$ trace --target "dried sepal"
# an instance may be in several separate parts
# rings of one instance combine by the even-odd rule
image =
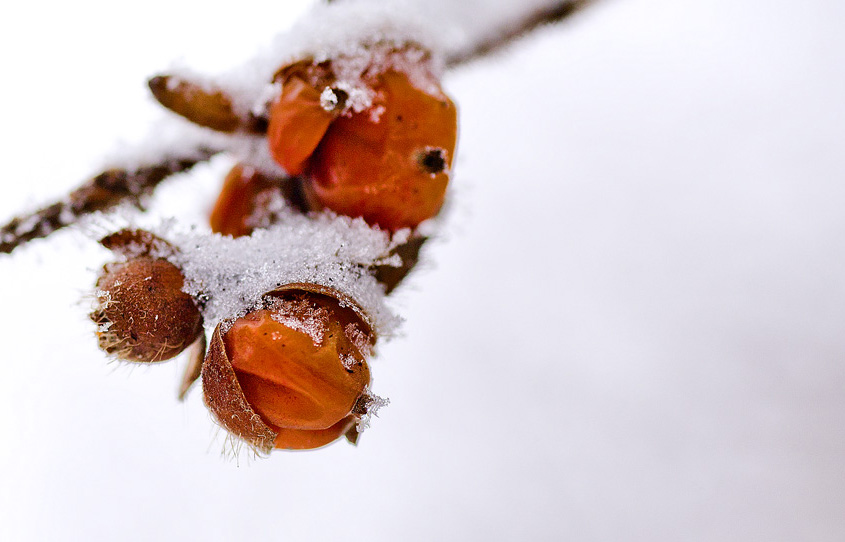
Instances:
[[[171,111],[200,126],[224,133],[240,132],[261,134],[266,131],[266,121],[251,114],[240,115],[235,109],[232,99],[221,90],[209,89],[205,86],[173,75],[160,75],[149,80],[148,85],[153,95],[159,103]]]
[[[206,357],[201,370],[205,403],[220,425],[258,451],[266,454],[271,451],[277,434],[270,428],[252,408],[246,399],[227,355],[221,332],[221,325],[218,325],[213,332]]]
[[[372,268],[375,277],[385,288],[385,293],[390,294],[413,269],[419,260],[420,252],[423,245],[429,238],[418,234],[415,234],[407,241],[391,250],[390,256],[398,255],[401,260],[401,265],[397,266],[389,265],[377,265]]]
[[[207,350],[207,339],[204,329],[195,342],[189,347],[188,354],[188,361],[184,370],[180,383],[177,396],[180,401],[184,400],[188,391],[196,381],[200,378],[203,364]]]
[[[99,242],[102,246],[128,259],[145,256],[158,258],[174,256],[178,249],[162,238],[146,230],[128,228],[117,231],[102,238]]]
[[[355,425],[352,425],[344,434],[344,436],[348,442],[354,446],[357,446],[360,437],[360,433]]]

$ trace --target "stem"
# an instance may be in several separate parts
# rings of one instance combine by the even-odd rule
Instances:
[[[14,218],[0,229],[0,253],[10,253],[17,247],[31,240],[45,237],[57,230],[77,222],[81,217],[95,212],[108,210],[125,201],[138,205],[143,197],[150,194],[158,184],[169,176],[188,170],[198,163],[207,160],[217,152],[202,148],[188,156],[164,158],[160,163],[149,166],[144,166],[132,171],[121,169],[111,169],[103,172],[88,181],[72,192],[67,198],[53,203],[32,213]]]
[[[567,18],[586,6],[595,2],[595,0],[563,0],[557,4],[544,9],[529,13],[522,19],[518,21],[511,27],[502,29],[497,35],[474,45],[471,50],[460,52],[447,58],[446,62],[447,68],[452,68],[485,56],[502,49],[541,26],[558,22]]]

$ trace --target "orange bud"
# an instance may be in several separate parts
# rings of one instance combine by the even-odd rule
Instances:
[[[393,231],[406,227],[413,227],[437,214],[443,203],[456,143],[457,115],[453,102],[446,96],[432,96],[414,87],[405,74],[389,71],[378,76],[373,89],[378,96],[372,106],[363,112],[337,118],[330,126],[313,156],[309,172],[313,182],[304,184],[306,196],[313,207],[328,208],[338,213],[354,217],[362,216],[368,223]]]
[[[266,452],[273,448],[292,449],[316,448],[331,442],[347,432],[361,413],[354,410],[370,382],[370,374],[366,359],[375,341],[371,329],[360,311],[339,293],[327,288],[314,285],[289,285],[267,295],[265,308],[253,311],[231,323],[227,330],[219,325],[213,335],[202,373],[203,386],[206,403],[222,426],[257,449]]]
[[[269,177],[260,173],[255,169],[238,163],[230,171],[225,178],[223,187],[210,216],[210,223],[212,231],[226,235],[237,237],[251,234],[254,229],[260,224],[262,217],[270,212],[267,208],[267,201],[273,197],[282,195],[282,180]]]

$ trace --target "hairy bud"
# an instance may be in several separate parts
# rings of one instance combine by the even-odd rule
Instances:
[[[97,282],[97,304],[90,317],[98,326],[97,335],[100,348],[121,359],[142,362],[157,362],[174,357],[198,339],[202,332],[202,318],[195,300],[183,291],[184,278],[180,269],[169,261],[149,255],[139,242],[140,232],[127,230],[103,239],[103,244],[120,253],[134,255],[125,261],[106,264]],[[148,233],[147,247],[164,242]],[[116,243],[115,239],[131,240],[132,245],[126,242]]]

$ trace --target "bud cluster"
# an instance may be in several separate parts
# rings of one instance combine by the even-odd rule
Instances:
[[[428,53],[411,44],[401,47],[374,43],[369,66],[342,56],[320,62],[306,59],[278,69],[273,81],[280,93],[266,105],[266,113],[240,117],[227,94],[166,75],[149,81],[155,97],[166,107],[200,125],[227,133],[265,134],[270,154],[289,177],[243,162],[231,169],[209,219],[213,232],[240,238],[273,224],[282,213],[328,210],[363,221],[391,234],[406,229],[390,255],[392,264],[360,269],[382,283],[385,292],[391,292],[415,265],[425,238],[414,230],[423,222],[435,216],[443,205],[456,143],[457,122],[455,105],[441,90]],[[156,362],[172,358],[192,345],[191,361],[182,385],[182,394],[201,376],[205,403],[221,426],[259,451],[319,448],[344,436],[354,444],[374,409],[386,402],[370,393],[371,377],[369,362],[377,338],[367,315],[355,301],[332,287],[313,283],[280,284],[247,310],[218,322],[203,322],[202,307],[217,294],[213,291],[188,294],[178,248],[144,230],[122,230],[103,239],[101,243],[121,257],[105,266],[97,282],[97,304],[92,315],[101,349],[123,360],[138,362]],[[214,327],[207,345],[204,323]],[[350,64],[358,70],[350,77]]]

